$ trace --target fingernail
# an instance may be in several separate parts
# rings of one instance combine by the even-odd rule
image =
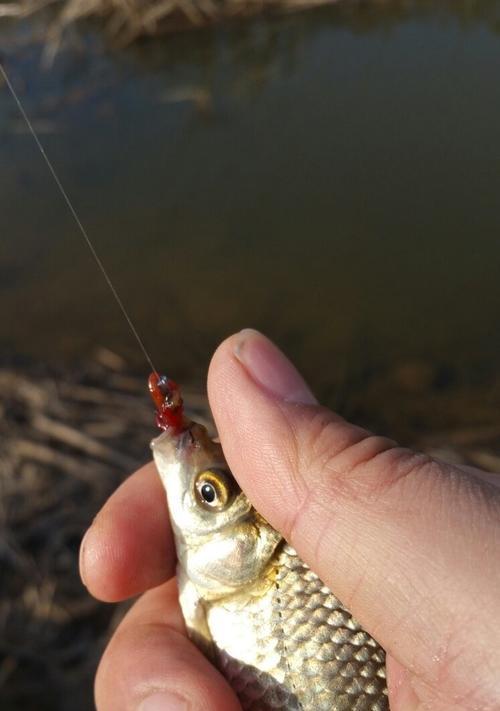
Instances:
[[[85,550],[86,542],[88,539],[92,526],[86,531],[86,532],[82,539],[80,546],[79,555],[79,564],[80,576],[83,583],[87,588],[85,572]]]
[[[188,711],[188,704],[184,698],[166,691],[162,691],[153,694],[143,699],[138,708],[137,711]]]
[[[239,360],[256,383],[269,393],[284,401],[301,404],[316,404],[317,400],[295,367],[273,343],[258,331],[251,329],[246,329],[237,334],[234,349],[235,356]]]

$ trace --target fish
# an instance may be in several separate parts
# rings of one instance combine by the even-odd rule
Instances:
[[[157,423],[163,432],[151,442],[154,461],[166,492],[177,555],[177,579],[180,603],[189,636],[229,682],[245,711],[384,711],[389,708],[387,692],[384,649],[359,624],[344,605],[253,506],[229,470],[220,442],[210,436],[206,428],[185,416],[179,388],[175,382],[155,373],[150,376],[149,388],[157,408]]]

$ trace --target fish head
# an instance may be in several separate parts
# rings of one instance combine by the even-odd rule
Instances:
[[[265,578],[272,565],[273,555],[282,537],[254,508],[235,480],[227,465],[220,443],[211,439],[204,427],[196,423],[189,423],[181,432],[169,428],[152,442],[152,450],[157,469],[166,491],[171,522],[174,534],[179,565],[188,579],[204,592],[204,596],[214,598],[235,591]]]

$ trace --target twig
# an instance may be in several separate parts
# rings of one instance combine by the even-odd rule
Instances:
[[[100,474],[110,471],[102,465],[94,464],[90,465],[80,461],[77,457],[73,457],[59,452],[45,445],[26,440],[16,440],[10,445],[10,449],[14,456],[20,459],[30,459],[38,462],[38,463],[52,466],[79,480],[95,484],[96,480]]]
[[[137,464],[137,461],[114,450],[91,437],[67,425],[50,419],[43,414],[39,414],[34,417],[33,422],[33,427],[41,433],[92,456],[103,460],[127,470],[133,470]]]

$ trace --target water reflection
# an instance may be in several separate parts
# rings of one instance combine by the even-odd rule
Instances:
[[[250,323],[269,332],[293,354],[323,394],[342,401],[342,385],[404,361],[466,373],[494,371],[500,345],[496,324],[500,303],[498,279],[500,217],[497,204],[500,181],[496,151],[500,121],[498,2],[400,3],[346,3],[294,15],[143,42],[118,53],[109,49],[95,29],[86,28],[47,72],[39,68],[40,46],[15,41],[20,31],[13,23],[0,28],[2,47],[7,47],[12,75],[91,234],[155,359],[180,377],[201,376],[212,348],[225,333]],[[139,364],[134,344],[60,202],[6,92],[0,92],[1,171],[0,176],[0,253],[2,345],[43,358],[80,357],[99,343],[129,354]]]

